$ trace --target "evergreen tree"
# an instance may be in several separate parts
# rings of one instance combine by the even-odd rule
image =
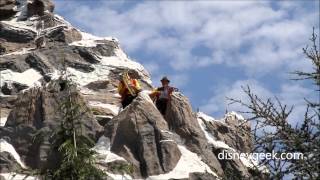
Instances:
[[[46,178],[59,179],[63,180],[67,179],[72,180],[103,179],[107,175],[95,166],[95,151],[91,149],[95,143],[83,133],[83,128],[84,130],[82,118],[84,114],[88,112],[89,109],[84,105],[76,85],[69,76],[64,68],[59,79],[61,90],[65,91],[64,99],[59,106],[59,110],[62,115],[61,123],[54,133],[53,137],[52,148],[57,149],[61,156],[61,163],[59,167],[55,169],[46,169]]]

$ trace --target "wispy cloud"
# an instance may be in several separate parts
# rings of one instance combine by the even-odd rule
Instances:
[[[313,15],[313,12],[301,11],[299,18],[291,14],[295,12],[295,2],[283,2],[276,3],[278,8],[273,7],[271,1],[240,1],[236,2],[212,1],[187,2],[175,1],[146,1],[126,8],[127,0],[119,3],[104,1],[93,7],[79,5],[75,8],[67,2],[57,1],[59,6],[64,6],[78,24],[91,30],[96,34],[104,36],[116,36],[129,52],[145,50],[164,55],[163,57],[173,69],[179,70],[212,65],[216,63],[223,63],[234,66],[238,65],[246,69],[248,73],[253,72],[269,72],[277,68],[287,67],[293,59],[298,58],[294,52],[305,44],[305,40],[315,22],[307,21],[304,17]],[[212,55],[200,57],[191,52],[193,48],[199,45],[199,43],[205,44]]]
[[[262,98],[265,99],[269,97],[272,97],[272,94],[264,85],[253,79],[249,79],[245,80],[239,80],[231,84],[222,84],[217,88],[216,86],[212,94],[212,97],[207,101],[203,102],[203,105],[199,108],[205,112],[212,113],[219,113],[224,112],[220,110],[226,110],[245,111],[246,109],[242,106],[239,104],[234,104],[231,106],[229,106],[230,101],[227,100],[227,98],[232,98],[240,100],[244,102],[249,102],[249,100],[246,95],[242,89],[242,87],[245,88],[248,86],[252,88],[252,91]]]
[[[305,110],[306,112],[306,104],[305,98],[310,99],[308,100],[316,99],[316,92],[312,89],[304,87],[303,83],[295,81],[289,81],[281,85],[280,89],[276,91],[272,91],[267,87],[261,83],[255,80],[251,79],[245,80],[239,80],[232,84],[226,84],[219,86],[219,88],[214,90],[211,98],[207,101],[203,102],[203,104],[200,108],[202,111],[210,113],[218,113],[220,116],[224,115],[219,113],[224,112],[221,110],[232,110],[245,112],[249,110],[243,106],[239,104],[230,104],[230,101],[226,98],[231,98],[236,99],[248,104],[250,103],[250,100],[246,94],[242,91],[242,87],[246,88],[248,85],[250,88],[252,93],[256,94],[260,98],[265,101],[269,98],[275,102],[275,97],[277,97],[283,105],[287,105],[289,107],[293,106],[294,110],[290,116],[288,120],[293,124],[300,123],[303,121]]]

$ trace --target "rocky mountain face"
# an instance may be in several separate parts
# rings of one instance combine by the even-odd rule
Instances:
[[[187,98],[181,92],[175,92],[169,104],[166,115],[162,116],[148,95],[148,91],[153,88],[151,83],[150,76],[141,64],[131,60],[123,51],[115,38],[109,37],[97,37],[81,31],[75,28],[61,17],[53,13],[55,5],[49,0],[1,0],[0,5],[0,105],[1,109],[0,138],[0,177],[6,179],[17,179],[25,177],[24,172],[40,169],[46,167],[54,167],[59,166],[59,153],[51,149],[52,133],[59,124],[62,116],[59,112],[59,105],[65,97],[65,89],[59,74],[63,68],[78,85],[71,90],[76,94],[83,115],[80,120],[84,123],[84,134],[97,143],[93,148],[98,153],[96,165],[107,173],[109,179],[233,179],[245,179],[264,178],[265,169],[256,166],[256,162],[251,157],[247,156],[237,159],[219,159],[219,152],[250,152],[252,145],[250,133],[250,124],[244,122],[243,118],[234,112],[228,113],[221,120],[217,120],[201,112],[194,112]],[[121,109],[120,97],[117,93],[117,86],[120,75],[124,69],[134,70],[144,89],[134,101],[126,109]],[[35,45],[40,36],[43,41],[41,47]],[[129,172],[118,167],[129,167],[133,170]],[[36,139],[38,131],[42,133],[41,140]],[[37,176],[29,176],[25,179],[37,179]]]

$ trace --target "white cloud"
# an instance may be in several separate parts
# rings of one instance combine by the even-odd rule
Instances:
[[[243,93],[242,87],[245,88],[248,86],[252,89],[251,90],[262,98],[265,99],[269,97],[272,97],[272,93],[265,87],[260,83],[258,81],[251,79],[247,79],[249,80],[239,80],[235,82],[232,84],[223,84],[216,87],[215,88],[213,92],[213,96],[207,101],[203,102],[203,106],[200,107],[201,111],[202,111],[213,114],[218,113],[220,113],[219,116],[223,116],[224,110],[233,111],[245,111],[246,109],[242,106],[238,104],[235,104],[229,105],[230,101],[229,102],[227,98],[232,98],[240,100],[246,103],[250,101],[249,100],[244,92]]]
[[[289,106],[293,106],[294,108],[291,114],[288,118],[288,121],[293,124],[299,123],[298,124],[302,123],[304,118],[304,114],[306,110],[306,104],[307,104],[304,98],[306,98],[310,100],[316,100],[317,98],[317,92],[316,92],[312,89],[306,88],[302,86],[301,87],[301,83],[293,82],[289,84],[283,84],[281,87],[281,91],[279,95],[279,99]]]
[[[143,65],[147,70],[150,74],[152,76],[157,74],[159,69],[159,65],[157,63],[151,62],[146,62],[148,63],[144,63]]]
[[[182,88],[180,87],[182,87],[187,85],[189,81],[189,79],[188,75],[184,74],[174,74],[172,75],[171,75],[167,78],[171,78],[171,84],[174,84],[174,86]]]
[[[179,1],[149,1],[133,5],[126,9],[127,2],[123,1],[117,2],[100,2],[98,6],[90,8],[79,3],[76,7],[58,0],[60,8],[67,8],[70,15],[76,23],[91,30],[96,34],[104,36],[116,36],[129,53],[145,50],[162,55],[169,60],[168,64],[174,69],[179,70],[208,66],[217,63],[223,63],[229,66],[236,66],[243,67],[249,76],[255,74],[258,70],[262,76],[279,68],[293,67],[295,62],[299,57],[297,50],[302,48],[311,31],[311,27],[315,25],[311,18],[314,12],[304,11],[296,8],[299,2],[277,2],[278,9],[273,9],[271,1],[235,1],[194,1],[186,3]],[[193,47],[197,46],[200,42],[206,44],[212,52],[212,56],[201,59],[191,52]],[[243,46],[248,46],[246,52],[242,52]],[[302,13],[296,17],[296,12]]]

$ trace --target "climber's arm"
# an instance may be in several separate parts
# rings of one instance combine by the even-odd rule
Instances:
[[[154,100],[154,99],[158,97],[160,93],[157,87],[156,89],[152,89],[154,90],[149,94],[150,98]]]

